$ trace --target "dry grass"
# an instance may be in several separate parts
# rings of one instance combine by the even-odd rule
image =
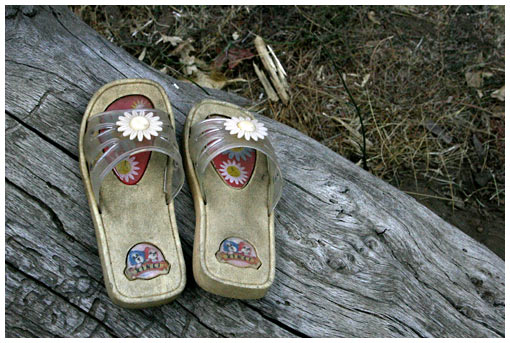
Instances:
[[[295,128],[319,141],[359,165],[362,157],[360,121],[332,63],[341,67],[346,82],[363,115],[366,131],[368,168],[374,174],[398,186],[404,180],[429,184],[435,194],[429,196],[446,201],[454,207],[504,208],[504,103],[491,97],[491,93],[504,85],[504,8],[494,6],[473,7],[469,6],[396,6],[374,7],[363,6],[311,7],[194,6],[190,7],[134,6],[72,6],[74,12],[111,41],[138,57],[145,51],[144,62],[177,78],[182,78],[185,73],[179,58],[171,53],[174,48],[170,43],[156,43],[163,34],[191,40],[198,66],[205,71],[224,49],[250,49],[254,53],[253,40],[257,34],[272,46],[289,75],[291,98],[289,106],[268,101],[253,69],[251,61],[244,61],[231,70],[225,66],[216,71],[228,79],[243,78],[249,82],[230,85],[227,89],[254,100],[253,109]],[[467,86],[465,72],[486,72],[483,85],[477,89]],[[369,20],[369,11],[374,11],[375,19]],[[232,35],[236,32],[240,35],[236,41]]]

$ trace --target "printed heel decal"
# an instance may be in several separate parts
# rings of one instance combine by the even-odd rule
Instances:
[[[237,267],[246,268],[252,268],[257,269],[261,266],[261,262],[253,245],[242,239],[235,237],[231,237],[226,239],[220,244],[220,248],[216,254],[216,257],[219,262],[226,263],[230,264]]]
[[[141,279],[148,280],[167,273],[170,271],[171,266],[165,259],[163,253],[155,246],[149,243],[138,243],[129,250],[126,260],[126,267],[124,271],[125,276],[130,280]]]

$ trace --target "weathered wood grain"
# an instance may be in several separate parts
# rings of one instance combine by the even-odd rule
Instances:
[[[273,335],[290,336],[281,327],[263,318],[260,314],[244,305],[225,305],[225,311],[236,319],[235,323],[225,325],[226,315],[207,317],[203,325],[200,318],[196,318],[194,311],[204,314],[216,306],[214,296],[204,296],[197,301],[196,287],[170,305],[142,311],[121,309],[110,302],[105,292],[92,224],[88,211],[88,206],[82,190],[81,177],[73,172],[78,169],[78,162],[8,117],[7,130],[12,143],[6,149],[6,155],[10,162],[7,180],[6,203],[6,259],[14,267],[36,279],[53,291],[84,311],[91,312],[95,305],[102,307],[98,318],[118,336],[151,336],[160,337],[189,335],[202,337],[228,336],[233,334],[241,336],[252,335],[258,336]],[[241,321],[242,317],[247,317],[258,326],[251,328]],[[194,304],[191,308],[186,299]],[[66,337],[65,331],[58,334]],[[187,278],[193,279],[190,273]]]
[[[111,333],[101,321],[75,307],[64,298],[56,294],[33,278],[6,264],[6,310],[10,315],[6,317],[6,325],[9,329],[11,337],[45,337],[60,336],[64,333],[78,337],[111,337]],[[37,317],[37,321],[32,320]]]
[[[377,336],[504,337],[504,262],[486,248],[444,221],[410,197],[364,171],[315,141],[283,125],[265,118],[260,118],[269,128],[286,182],[282,199],[276,210],[277,271],[274,285],[264,299],[243,301],[218,297],[203,291],[194,283],[189,262],[187,289],[175,302],[156,308],[141,310],[124,310],[112,304],[105,293],[92,223],[78,168],[78,130],[82,114],[91,95],[106,82],[125,77],[152,78],[164,86],[174,107],[179,135],[187,112],[195,102],[206,96],[247,105],[246,99],[219,91],[207,90],[210,95],[193,85],[160,74],[108,42],[75,17],[64,7],[8,7],[6,12],[6,335],[10,337],[46,336],[208,337]],[[186,260],[191,260],[194,225],[194,213],[189,189],[186,185],[175,201],[177,219]]]

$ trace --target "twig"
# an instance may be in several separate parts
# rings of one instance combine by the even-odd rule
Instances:
[[[177,74],[179,74],[188,81],[200,88],[203,92],[209,96],[211,96],[211,95],[207,90],[190,78],[185,75],[181,72],[174,68],[170,66],[165,64],[165,66],[171,69]]]
[[[452,201],[452,199],[450,198],[442,197],[431,195],[420,193],[413,192],[407,191],[403,191],[408,194],[413,195],[424,197],[437,199],[441,200]]]
[[[277,95],[268,79],[267,78],[263,71],[260,70],[254,62],[253,61],[253,65],[255,72],[263,86],[264,90],[265,90],[268,97],[271,101],[278,101],[279,99],[278,95]]]
[[[321,29],[323,29],[330,33],[334,33],[332,31],[327,28],[320,25],[307,16],[305,13],[303,13],[299,7],[300,6],[295,6],[295,7],[302,16],[308,21],[314,25]]]
[[[363,169],[368,171],[366,151],[366,134],[362,116],[358,106],[351,93],[343,77],[343,73],[341,73],[335,61],[331,55],[329,51],[320,38],[315,34],[316,38],[320,41],[322,46],[323,46],[327,56],[330,60],[335,70],[339,75],[343,85],[351,101],[354,106],[360,121],[362,134],[363,144],[361,149],[362,151],[362,155]]]
[[[283,74],[279,73],[275,63],[273,61],[270,56],[270,53],[264,41],[260,36],[256,36],[254,43],[259,56],[261,60],[263,65],[268,72],[273,85],[279,97],[286,106],[289,102],[289,96],[285,88],[284,83],[280,80],[285,77]]]
[[[492,112],[489,111],[481,107],[471,104],[460,102],[459,102],[456,104],[473,108],[478,110],[483,111],[492,115],[493,116],[498,117],[497,115]]]

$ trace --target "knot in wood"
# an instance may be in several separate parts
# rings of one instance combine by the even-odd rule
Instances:
[[[376,238],[372,236],[369,236],[364,239],[364,241],[365,245],[370,249],[376,252],[380,252],[381,250],[381,246],[379,242]]]

